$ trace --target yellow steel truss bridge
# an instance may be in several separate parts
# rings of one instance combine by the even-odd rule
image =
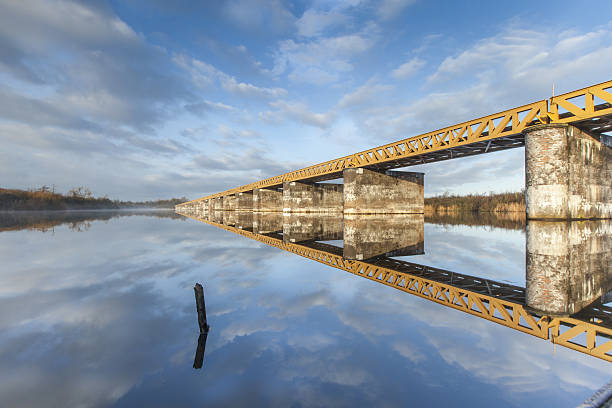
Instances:
[[[612,362],[612,308],[604,305],[597,301],[573,315],[566,317],[539,314],[525,306],[525,288],[504,283],[427,266],[389,258],[381,257],[363,261],[345,259],[342,255],[342,248],[315,241],[296,243],[285,242],[279,233],[260,234],[191,215],[187,213],[180,213],[185,216],[324,264],[428,300],[487,320],[589,355]]]
[[[261,188],[280,186],[285,182],[298,181],[309,181],[313,182],[341,178],[343,169],[363,167],[381,170],[411,166],[524,146],[525,138],[523,132],[528,128],[539,124],[552,123],[568,123],[597,135],[612,129],[612,80],[602,83],[504,111],[377,147],[305,168],[255,182],[194,200],[189,202],[206,200]]]

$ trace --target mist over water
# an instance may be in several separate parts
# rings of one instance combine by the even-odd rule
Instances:
[[[117,406],[469,406],[529,407],[578,405],[611,378],[611,363],[552,343],[287,252],[198,221],[168,213],[95,213],[0,216],[0,406],[14,407]],[[423,227],[423,244],[411,255],[398,255],[396,259],[526,287],[526,234],[523,226],[426,222]],[[193,368],[200,333],[193,289],[196,282],[203,284],[209,330],[201,369]],[[338,237],[331,233],[329,243],[337,245]]]

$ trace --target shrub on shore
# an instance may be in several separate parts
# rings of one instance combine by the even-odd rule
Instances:
[[[467,212],[493,212],[497,213],[514,212],[525,212],[525,197],[524,191],[519,192],[506,193],[472,194],[463,196],[446,194],[425,198],[425,213],[434,214],[432,213],[445,214]]]

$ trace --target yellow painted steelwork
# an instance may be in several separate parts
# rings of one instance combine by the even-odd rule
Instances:
[[[536,314],[530,311],[521,303],[474,291],[375,264],[371,262],[345,259],[339,254],[299,244],[289,243],[269,235],[263,235],[196,217],[187,213],[180,213],[185,216],[278,248],[373,281],[380,283],[434,302],[534,336],[554,343],[604,360],[612,362],[612,329],[591,322],[569,317],[556,317]],[[586,332],[587,344],[581,344],[579,339]]]
[[[535,125],[546,123],[568,123],[597,122],[612,115],[612,80],[602,83],[515,108],[381,146],[280,175],[180,204],[178,207],[191,203],[229,195],[260,188],[279,186],[284,182],[322,178],[332,178],[341,177],[342,170],[346,168],[383,166],[387,168],[395,168],[418,163],[405,161],[410,158],[425,157],[430,154],[450,150],[450,156],[442,159],[453,158],[452,150],[469,146],[487,146],[473,150],[470,154],[488,153],[491,143],[505,143],[504,139],[511,142],[507,145],[500,144],[500,148],[518,147],[522,145],[520,139],[511,139],[520,136],[525,129]],[[595,97],[604,102],[598,104]]]

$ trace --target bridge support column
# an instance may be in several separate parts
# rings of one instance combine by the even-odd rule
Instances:
[[[283,211],[295,213],[319,213],[342,212],[343,206],[343,184],[319,183],[289,182],[283,183]]]
[[[220,197],[215,197],[217,198],[212,198],[210,201],[210,205],[208,208],[214,212],[215,211],[223,211],[223,199]]]
[[[223,196],[223,210],[226,211],[234,211],[236,208],[236,196],[234,195]]]
[[[570,125],[560,124],[534,126],[525,131],[526,201],[527,219],[569,219],[612,218],[612,148],[601,142],[598,138]]]
[[[424,214],[424,173],[392,171],[379,172],[363,168],[344,169],[344,213],[351,214],[375,214],[379,213],[412,214]]]
[[[207,201],[203,200],[198,202],[198,213],[199,213],[204,216],[208,211],[208,205]]]
[[[248,191],[246,192],[236,193],[236,211],[253,211],[253,191]]]
[[[222,197],[217,197],[213,199],[211,199],[212,205],[212,210],[215,211],[222,211],[223,209],[223,201]]]
[[[526,304],[532,309],[549,314],[566,315],[576,313],[612,289],[612,272],[610,268],[612,239],[612,221],[553,222],[532,220],[527,223]]]
[[[283,192],[278,189],[266,189],[262,188],[253,190],[253,211],[264,212],[283,212]]]

